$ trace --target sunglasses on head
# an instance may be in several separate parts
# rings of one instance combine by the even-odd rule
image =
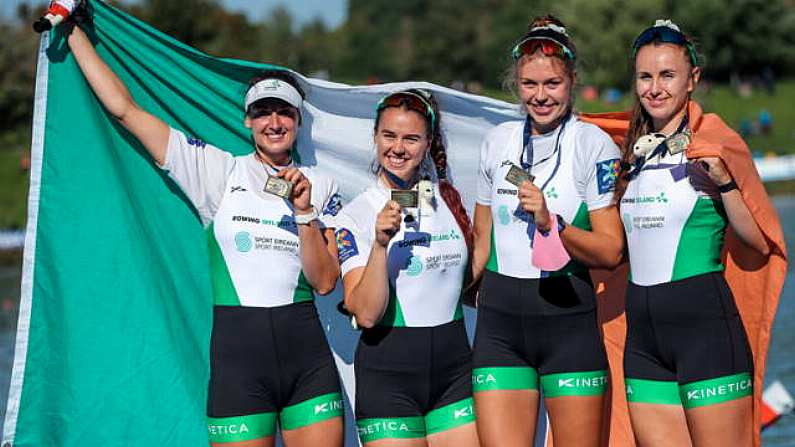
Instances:
[[[515,46],[512,51],[513,59],[517,60],[526,54],[532,54],[540,49],[545,56],[552,57],[558,57],[562,59],[574,59],[573,53],[564,45],[550,38],[542,37],[528,37]]]
[[[431,129],[435,128],[436,115],[429,101],[420,94],[409,91],[398,92],[393,93],[381,99],[376,107],[376,111],[380,111],[388,107],[400,107],[404,106],[411,110],[418,112],[424,116],[430,118],[431,122]]]
[[[694,67],[698,66],[698,58],[694,47],[691,41],[681,32],[667,26],[657,26],[646,29],[638,36],[633,44],[633,57],[637,55],[638,50],[642,47],[655,41],[673,44],[687,48],[691,62]]]

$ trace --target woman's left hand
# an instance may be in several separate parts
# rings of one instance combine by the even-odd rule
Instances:
[[[290,167],[279,171],[276,176],[292,183],[293,187],[290,199],[295,211],[300,214],[310,213],[311,209],[311,190],[312,186],[310,182],[297,167]]]
[[[722,160],[717,157],[704,157],[697,159],[697,162],[702,162],[709,177],[717,186],[721,186],[731,182],[732,178]]]

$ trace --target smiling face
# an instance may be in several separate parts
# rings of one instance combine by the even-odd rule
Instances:
[[[635,86],[639,101],[652,120],[655,131],[668,134],[674,133],[686,112],[687,102],[698,81],[700,73],[699,68],[691,66],[686,48],[672,44],[649,44],[641,47],[637,53],[635,65]]]
[[[276,99],[265,99],[250,108],[255,110],[254,116],[246,116],[244,123],[246,127],[250,128],[259,154],[267,160],[275,164],[284,164],[289,158],[290,152],[297,137],[298,130],[299,114],[297,110],[282,100]]]
[[[532,134],[538,134],[547,133],[555,128],[571,107],[571,93],[575,75],[569,73],[563,60],[557,57],[549,57],[537,52],[530,55],[526,55],[517,61],[517,84],[518,94],[533,122]]]
[[[378,161],[380,166],[394,174],[402,180],[407,181],[411,180],[415,175],[430,146],[430,139],[428,135],[428,125],[424,116],[418,112],[404,107],[389,107],[382,110],[374,138],[377,152]]]

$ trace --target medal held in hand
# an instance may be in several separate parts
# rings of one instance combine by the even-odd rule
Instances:
[[[391,190],[391,200],[396,202],[403,208],[417,208],[419,203],[419,195],[417,190]]]
[[[293,184],[290,182],[281,178],[272,175],[268,175],[267,180],[263,189],[265,193],[270,193],[283,198],[288,199],[292,192]]]
[[[512,163],[511,166],[505,177],[506,181],[518,187],[525,181],[530,181],[531,183],[534,179],[534,176]]]

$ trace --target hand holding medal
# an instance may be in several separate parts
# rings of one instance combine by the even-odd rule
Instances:
[[[524,211],[533,214],[536,228],[533,237],[531,263],[539,269],[547,271],[556,271],[563,267],[569,262],[570,258],[560,238],[559,232],[561,227],[558,223],[556,215],[550,213],[546,205],[543,192],[533,182],[535,178],[531,174],[515,165],[512,164],[504,180],[518,187],[518,198]]]
[[[294,167],[280,169],[275,175],[269,175],[264,190],[289,200],[297,212],[308,212],[311,208],[311,189],[312,185],[299,169]]]
[[[549,228],[550,218],[550,214],[545,202],[544,195],[540,188],[533,183],[534,177],[523,170],[513,165],[506,176],[506,180],[514,184],[518,187],[518,198],[521,206],[524,211],[534,216],[535,226],[545,231]]]
[[[401,206],[396,200],[388,200],[383,209],[378,213],[375,224],[376,242],[383,247],[387,246],[392,238],[400,229],[402,218],[402,210]]]

